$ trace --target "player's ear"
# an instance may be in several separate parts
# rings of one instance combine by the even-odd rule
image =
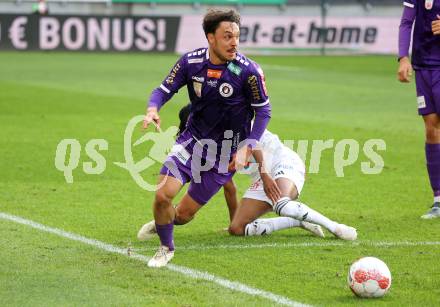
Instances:
[[[207,35],[207,39],[209,44],[214,44],[215,38],[215,37],[214,33],[208,33]]]

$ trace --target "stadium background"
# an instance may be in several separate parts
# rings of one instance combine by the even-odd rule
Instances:
[[[184,53],[193,46],[204,45],[204,37],[200,27],[200,21],[206,9],[214,5],[221,7],[232,4],[243,16],[241,36],[241,49],[248,53],[278,53],[289,54],[297,52],[308,53],[360,53],[391,54],[396,52],[396,38],[400,9],[398,1],[287,1],[282,0],[206,1],[195,2],[183,1],[129,1],[125,0],[103,1],[96,0],[90,1],[75,0],[77,1],[48,1],[50,15],[37,22],[37,17],[28,17],[24,20],[15,15],[2,16],[2,37],[0,49],[39,50],[70,50],[160,51]],[[18,1],[16,2],[0,2],[0,13],[20,14],[32,12],[32,2]]]
[[[404,87],[396,81],[397,30],[402,7],[400,1],[268,1],[216,2],[215,7],[236,7],[243,16],[242,48],[264,68],[273,109],[270,130],[297,149],[298,140],[308,141],[305,160],[309,170],[313,140],[355,140],[360,146],[358,159],[344,168],[344,177],[336,174],[334,147],[322,152],[319,171],[308,174],[301,200],[326,215],[357,228],[360,237],[355,243],[338,241],[328,232],[325,239],[315,238],[298,229],[285,230],[265,237],[239,238],[229,236],[223,229],[228,226],[228,213],[220,192],[189,225],[175,228],[177,252],[170,270],[150,271],[144,262],[157,249],[158,239],[145,243],[136,241],[136,232],[141,225],[152,218],[151,207],[153,195],[138,187],[128,172],[113,163],[124,161],[124,131],[129,119],[144,112],[145,101],[176,61],[176,54],[198,47],[202,38],[201,17],[214,2],[137,2],[61,0],[48,2],[49,16],[32,14],[35,1],[0,1],[0,280],[1,305],[24,306],[135,305],[184,306],[242,306],[294,305],[298,302],[322,306],[439,306],[440,274],[437,264],[440,250],[438,221],[421,221],[420,217],[430,205],[431,195],[425,167],[422,121],[417,116],[414,83]],[[346,274],[351,263],[361,256],[375,256],[384,260],[392,270],[393,282],[390,293],[381,300],[361,300],[354,297],[346,285]],[[77,139],[82,146],[78,167],[73,170],[73,183],[69,184],[54,164],[57,145],[65,138]],[[369,139],[383,139],[387,149],[379,152],[385,163],[380,174],[368,175],[361,172],[361,164],[370,162],[361,149]],[[109,149],[100,151],[107,163],[104,171],[98,174],[85,173],[86,164],[95,165],[84,149],[91,139],[106,139]],[[181,90],[161,112],[163,129],[176,124],[178,110],[188,102],[186,92]],[[137,162],[149,151],[147,143],[132,149]],[[158,163],[141,174],[150,182],[154,181],[159,168]],[[246,178],[236,177],[239,194],[250,184]],[[142,129],[136,129],[133,140],[143,135]],[[82,236],[65,235],[61,230]]]

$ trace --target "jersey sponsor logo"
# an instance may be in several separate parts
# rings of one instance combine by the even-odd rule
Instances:
[[[261,97],[258,85],[258,80],[256,75],[252,75],[248,77],[248,84],[250,87],[252,94],[253,99],[256,101],[262,100],[261,99]]]
[[[424,96],[419,96],[417,97],[417,101],[418,107],[419,109],[424,108],[426,107],[426,103],[425,98]]]
[[[208,85],[214,88],[217,86],[218,81],[216,80],[208,80],[207,83]]]
[[[231,62],[227,67],[229,70],[238,76],[241,74],[242,69],[238,66]]]
[[[194,81],[193,84],[194,91],[197,96],[198,97],[200,98],[202,94],[202,83]]]
[[[207,77],[209,78],[220,79],[221,75],[222,75],[222,71],[220,70],[216,70],[208,69],[207,72]]]
[[[260,178],[259,180],[258,180],[252,184],[249,188],[249,190],[253,191],[258,190],[260,190],[262,185],[262,182]]]
[[[232,86],[228,83],[222,83],[220,86],[219,91],[221,96],[225,97],[225,98],[229,97],[233,94],[233,90]]]
[[[192,80],[202,83],[203,83],[205,79],[203,78],[205,77],[192,76]]]
[[[175,79],[177,73],[180,69],[180,63],[177,63],[174,67],[169,75],[166,80],[166,83],[169,84],[173,84],[174,80],[174,77]]]
[[[275,177],[282,175],[285,175],[284,171],[281,170],[277,172],[276,173],[274,176]]]
[[[190,154],[185,148],[182,144],[175,144],[172,148],[170,154],[171,156],[175,156],[178,160],[184,164],[186,164],[191,156]]]
[[[294,168],[294,166],[287,164],[281,164],[276,168],[278,169],[282,169],[287,171],[288,170],[293,170]]]
[[[432,9],[434,0],[425,0],[425,9],[430,10]]]
[[[258,67],[258,71],[261,77],[262,81],[263,89],[265,96],[267,96],[267,90],[265,81],[265,77],[263,71],[260,67]]]
[[[204,58],[191,58],[193,59],[188,59],[188,63],[190,64],[197,63],[202,63],[204,60]]]

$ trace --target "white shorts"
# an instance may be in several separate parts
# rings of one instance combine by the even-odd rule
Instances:
[[[277,161],[273,161],[270,174],[273,179],[286,178],[292,181],[295,185],[299,195],[301,192],[304,185],[305,179],[305,167],[304,163],[298,155],[298,154],[287,148],[285,148]],[[259,176],[252,184],[244,194],[242,198],[246,198],[258,200],[266,202],[272,206],[273,206],[272,201],[266,196],[261,178]]]

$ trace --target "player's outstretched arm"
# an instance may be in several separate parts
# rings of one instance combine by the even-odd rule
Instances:
[[[171,99],[174,94],[178,92],[178,91],[182,86],[186,85],[186,75],[187,71],[186,58],[187,57],[183,56],[177,62],[171,70],[167,77],[163,81],[160,86],[153,90],[149,98],[147,108],[146,114],[143,125],[144,128],[147,128],[149,124],[153,122],[159,127],[160,125],[160,118],[158,113],[161,108],[165,103]]]
[[[159,115],[156,107],[149,107],[147,109],[143,124],[143,128],[146,129],[149,125],[149,124],[153,122],[158,126],[156,127],[160,127],[160,117]]]
[[[224,196],[228,207],[230,219],[231,223],[238,207],[238,203],[237,192],[235,184],[233,180],[232,179],[226,183],[223,187],[224,191]]]

